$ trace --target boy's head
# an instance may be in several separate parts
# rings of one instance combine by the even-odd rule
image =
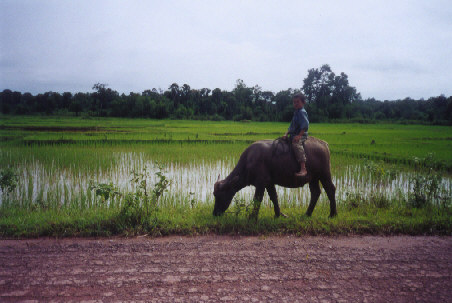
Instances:
[[[296,94],[293,98],[293,105],[295,109],[298,109],[303,108],[306,103],[306,99],[304,95],[300,93],[298,94]]]

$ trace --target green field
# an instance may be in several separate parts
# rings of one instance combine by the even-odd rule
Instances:
[[[0,122],[0,170],[3,175],[8,168],[15,173],[17,186],[10,192],[2,189],[0,212],[0,235],[6,237],[135,234],[147,233],[152,235],[222,233],[244,234],[289,233],[297,234],[404,233],[450,234],[452,230],[451,182],[452,162],[452,127],[386,124],[311,124],[309,134],[329,143],[332,160],[332,171],[337,188],[338,218],[328,219],[328,201],[323,193],[311,219],[304,217],[309,197],[309,189],[287,190],[279,188],[281,210],[290,217],[274,219],[272,207],[266,196],[257,224],[248,220],[249,207],[252,203],[252,189],[239,194],[226,215],[218,218],[211,215],[213,207],[213,185],[219,173],[223,179],[233,168],[241,153],[250,143],[260,139],[276,139],[286,132],[289,123],[188,121],[134,119],[55,117],[20,117],[2,116]],[[130,181],[132,172],[142,173],[145,168],[149,170],[146,179],[147,197],[140,193],[140,183]],[[171,183],[159,199],[149,193],[156,189],[162,175]],[[116,191],[121,194],[106,198],[95,191],[105,184],[109,191]]]
[[[158,120],[138,119],[117,119],[109,118],[85,119],[70,117],[59,118],[53,117],[2,117],[0,124],[0,137],[4,144],[9,141],[20,142],[31,145],[35,143],[60,144],[87,143],[152,143],[171,142],[194,143],[249,143],[262,139],[274,139],[285,133],[288,123],[268,122],[230,122]],[[432,151],[438,164],[449,170],[452,170],[452,127],[441,126],[408,125],[386,124],[311,124],[309,134],[328,142],[332,153],[371,158],[403,163],[411,161],[413,157],[424,157]],[[223,157],[219,154],[218,159]]]

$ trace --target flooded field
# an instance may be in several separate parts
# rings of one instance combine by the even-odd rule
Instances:
[[[49,203],[54,206],[88,207],[96,204],[98,199],[89,188],[90,182],[97,184],[111,184],[118,188],[121,193],[133,192],[136,186],[131,180],[132,172],[142,172],[145,167],[150,172],[146,183],[151,186],[157,182],[158,163],[149,158],[146,153],[138,152],[117,152],[112,154],[111,165],[100,165],[98,169],[84,171],[77,168],[75,164],[63,166],[56,162],[44,163],[35,159],[18,165],[19,183],[15,191],[7,195],[3,192],[0,196],[1,203],[15,201],[23,205],[31,203],[36,204]],[[186,163],[168,162],[159,164],[163,167],[162,172],[172,183],[160,202],[164,205],[171,205],[197,203],[213,203],[213,186],[219,176],[222,180],[230,173],[238,160],[232,156],[223,160],[199,160]],[[351,194],[359,194],[364,197],[374,194],[382,195],[390,200],[398,200],[405,199],[412,188],[411,180],[414,173],[402,170],[389,174],[377,174],[364,164],[351,163],[334,166],[332,170],[334,183],[337,189],[336,196],[339,204]],[[302,189],[289,189],[277,186],[277,190],[281,206],[306,206],[309,202],[310,197],[309,186],[305,185]],[[243,189],[236,195],[236,199],[250,201],[254,194],[254,187],[248,187]],[[450,178],[444,177],[440,182],[441,192],[448,193],[452,192],[452,182]],[[327,201],[326,194],[322,191],[320,203]],[[264,203],[269,203],[268,195],[264,195]]]

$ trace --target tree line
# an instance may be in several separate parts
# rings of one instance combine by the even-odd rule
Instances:
[[[373,98],[364,100],[356,88],[349,85],[348,76],[344,73],[337,75],[332,71],[329,65],[325,64],[319,68],[310,69],[301,88],[283,90],[276,93],[264,90],[258,85],[249,87],[239,79],[232,91],[205,88],[193,89],[187,84],[179,85],[174,83],[166,90],[149,89],[139,93],[121,94],[102,83],[94,84],[92,93],[62,93],[50,92],[34,95],[27,93],[16,92],[6,89],[0,92],[0,106],[2,114],[17,115],[63,115],[111,117],[135,117],[159,119],[249,120],[258,121],[290,121],[293,112],[292,95],[301,92],[307,96],[306,108],[311,122],[353,122],[368,123],[379,121],[452,125],[452,96],[447,98],[443,95],[423,100],[414,100],[410,98],[393,101],[380,101]]]

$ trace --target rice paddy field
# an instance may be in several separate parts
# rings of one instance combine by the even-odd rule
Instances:
[[[0,168],[2,188],[0,194],[0,237],[72,236],[98,236],[140,234],[154,235],[223,233],[232,234],[344,234],[358,233],[395,234],[452,234],[452,127],[438,126],[381,124],[311,124],[309,134],[328,142],[330,148],[333,179],[337,189],[338,216],[329,220],[329,202],[323,191],[312,217],[303,216],[310,199],[309,186],[297,189],[277,188],[281,209],[288,218],[274,218],[273,208],[266,194],[257,222],[248,218],[254,191],[252,187],[245,188],[237,194],[227,213],[220,217],[213,217],[213,186],[218,177],[225,178],[233,169],[241,154],[250,143],[262,139],[276,139],[285,133],[288,123],[214,121],[188,121],[133,119],[57,117],[32,117],[2,116],[0,120]]]

